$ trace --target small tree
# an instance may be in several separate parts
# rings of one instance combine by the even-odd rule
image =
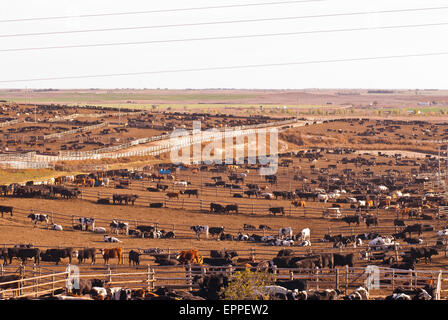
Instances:
[[[257,300],[261,298],[265,299],[269,299],[269,292],[265,291],[263,287],[274,284],[274,280],[273,275],[265,272],[251,271],[247,269],[246,270],[237,272],[232,275],[230,280],[229,285],[221,290],[221,294],[224,300]]]

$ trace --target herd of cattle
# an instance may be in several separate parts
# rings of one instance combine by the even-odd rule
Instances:
[[[217,271],[216,267],[233,265],[235,271],[248,269],[272,273],[274,267],[291,267],[308,269],[318,267],[322,269],[328,268],[332,269],[341,266],[354,266],[354,254],[346,254],[296,255],[291,249],[282,249],[270,260],[256,262],[251,258],[241,258],[236,251],[216,250],[210,250],[210,257],[200,256],[197,250],[186,250],[175,253],[166,253],[163,249],[153,248],[142,252],[133,250],[128,252],[129,265],[139,265],[141,254],[151,255],[159,265],[183,265],[193,271],[201,266],[214,267],[214,272],[199,272],[193,279],[193,284],[197,284],[200,289],[189,292],[177,291],[161,287],[156,290],[138,289],[129,289],[121,287],[112,287],[103,279],[80,279],[78,288],[71,291],[71,296],[61,291],[59,295],[44,296],[39,299],[75,299],[81,295],[89,294],[91,298],[101,300],[126,300],[151,299],[196,300],[203,299],[212,300],[222,298],[222,289],[228,287],[230,280],[230,275],[224,271]],[[369,291],[362,287],[358,288],[350,293],[344,294],[337,289],[314,290],[308,288],[308,280],[304,279],[287,280],[277,279],[273,285],[253,287],[253,297],[289,300],[369,300]],[[59,263],[61,259],[68,258],[70,264],[76,256],[81,264],[87,259],[91,259],[91,264],[95,264],[96,248],[86,248],[79,250],[71,248],[41,250],[30,245],[17,246],[1,250],[4,259],[9,258],[9,263],[14,258],[24,259],[34,258],[37,263],[41,260]],[[424,288],[410,289],[396,288],[391,295],[387,296],[386,300],[429,300],[434,299],[434,286],[427,284]],[[99,253],[103,256],[104,263],[108,264],[110,259],[116,258],[119,264],[123,264],[123,248],[100,249]],[[0,283],[21,279],[16,275],[0,276]],[[0,289],[17,288],[17,283],[0,285]],[[422,257],[418,251],[411,251],[412,259],[418,259]]]
[[[329,212],[336,223],[342,222],[350,227],[365,224],[370,232],[347,235],[329,232],[317,241],[329,244],[326,253],[297,254],[285,247],[272,259],[261,261],[241,257],[235,252],[219,252],[212,250],[209,257],[200,257],[196,249],[172,253],[147,250],[132,250],[128,252],[129,265],[138,266],[142,255],[151,255],[157,265],[185,265],[189,263],[212,267],[229,266],[272,272],[275,268],[322,269],[333,269],[340,266],[353,267],[361,261],[374,261],[378,264],[401,270],[414,270],[418,262],[431,263],[432,256],[437,256],[446,246],[448,227],[443,225],[446,217],[437,209],[448,203],[442,194],[428,190],[427,184],[440,165],[437,159],[431,156],[418,160],[404,158],[399,155],[389,156],[382,154],[377,157],[356,154],[352,149],[320,149],[280,154],[280,166],[289,167],[295,163],[294,173],[286,178],[296,186],[287,188],[280,175],[266,175],[262,183],[245,183],[251,166],[245,163],[238,172],[233,170],[226,176],[226,166],[196,166],[192,170],[206,170],[217,174],[198,189],[191,188],[190,181],[173,180],[171,174],[137,173],[126,170],[113,170],[106,172],[99,172],[61,179],[56,178],[52,183],[0,186],[0,193],[17,197],[46,197],[77,198],[81,193],[80,189],[62,185],[66,183],[87,186],[108,185],[112,178],[123,179],[147,179],[157,185],[144,188],[149,192],[163,192],[168,199],[180,199],[181,195],[196,198],[202,197],[199,191],[203,187],[232,188],[231,197],[261,201],[270,200],[268,211],[273,216],[286,214],[285,200],[294,207],[309,207],[309,201],[322,207],[330,206],[327,211],[322,209],[324,218]],[[311,233],[313,226],[310,220],[310,225],[294,233],[292,227],[284,227],[267,235],[260,235],[257,231],[273,229],[266,225],[255,226],[247,224],[236,234],[231,234],[225,226],[192,225],[189,229],[198,241],[203,237],[226,241],[245,241],[271,246],[289,247],[294,246],[311,247]],[[66,258],[70,264],[73,258],[77,258],[79,263],[96,263],[96,256],[101,255],[105,264],[117,258],[118,264],[123,264],[123,249],[119,247],[106,249],[85,248],[81,249],[66,248],[41,250],[30,246],[0,249],[5,265],[17,259],[24,264],[31,258],[37,264],[41,261],[59,263]],[[133,229],[126,221],[113,220],[110,224],[110,235],[105,227],[96,227],[94,218],[79,218],[75,229],[88,230],[102,234],[105,242],[121,243],[120,234],[143,238],[167,239],[176,237],[175,232],[162,230],[150,225],[138,225]],[[305,280],[291,282],[279,281],[269,288],[275,297],[287,299],[328,300],[337,299],[360,300],[368,299],[368,293],[362,287],[345,296],[336,290],[309,291],[304,284]],[[229,279],[223,275],[209,274],[196,277],[201,298],[218,298],[222,287],[227,286]],[[429,299],[433,298],[433,288],[406,290],[398,288],[388,299]],[[241,213],[242,205],[234,204],[220,204],[218,198],[210,202],[209,213]],[[111,204],[134,204],[139,198],[139,194],[113,194],[111,199],[98,199],[98,203]],[[103,287],[92,282],[88,291],[94,297],[114,300],[117,295],[111,288]],[[159,291],[146,292],[144,297],[153,299],[158,296],[182,298],[180,293],[164,289]],[[50,224],[49,215],[33,213],[27,216],[36,225],[41,222]],[[425,242],[421,236],[429,232],[438,238],[436,245],[421,246]],[[14,208],[10,206],[0,206],[0,214],[13,216]],[[377,226],[384,226],[385,220],[394,222],[388,226],[394,232],[379,232]],[[161,180],[172,180],[173,185],[184,190],[172,191]],[[119,297],[136,297],[136,292],[131,291],[119,291]],[[344,255],[344,247],[362,247],[362,250],[349,250]],[[163,202],[149,203],[152,208],[163,207]],[[120,182],[115,188],[129,188],[128,184]],[[62,230],[62,226],[51,223],[52,230]],[[400,242],[409,244],[405,251],[401,249]],[[337,157],[335,164],[327,161],[329,157]],[[167,166],[156,169],[172,170],[177,168]],[[394,168],[406,168],[407,172],[398,170]],[[436,220],[440,229],[434,229]],[[330,247],[341,249],[338,253]],[[389,218],[382,219],[387,213]]]

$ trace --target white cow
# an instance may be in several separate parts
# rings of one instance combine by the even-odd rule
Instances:
[[[388,191],[389,189],[389,188],[383,185],[379,185],[377,188],[377,191],[384,192]]]
[[[92,289],[91,293],[92,297],[98,297],[102,298],[102,300],[106,299],[108,295],[107,292],[106,288],[100,287],[92,287]]]
[[[51,226],[51,229],[57,231],[63,231],[63,229],[62,225],[58,225],[53,223]]]
[[[397,243],[392,239],[388,237],[377,237],[369,242],[369,247],[373,250],[385,250],[395,245],[399,245],[399,243]]]
[[[104,242],[115,242],[113,243],[119,242],[123,242],[121,241],[117,238],[116,237],[112,237],[105,235],[104,238]]]
[[[277,239],[276,241],[275,239],[275,245],[278,246],[292,246],[294,245],[294,241],[293,240],[285,239],[286,240],[281,239]]]
[[[174,181],[174,185],[177,185],[186,187],[188,186],[188,182],[186,181]]]
[[[310,241],[310,230],[309,228],[305,228],[301,230],[301,233],[300,240],[305,241],[307,240]]]
[[[439,237],[444,236],[448,236],[448,229],[443,229],[445,230],[441,230],[437,232],[437,236]]]
[[[329,200],[329,196],[327,194],[323,194],[321,193],[319,194],[318,194],[317,198],[319,202],[327,202]]]
[[[288,238],[293,238],[293,232],[292,227],[287,227],[285,228],[280,228],[278,233],[278,237],[281,239]]]
[[[309,246],[311,246],[311,242],[309,240],[305,240],[298,244],[298,246],[304,247]]]
[[[106,228],[102,227],[94,227],[93,232],[98,233],[106,233]]]
[[[253,287],[253,290],[256,295],[259,296],[263,297],[267,295],[272,297],[277,298],[281,296],[284,299],[288,299],[288,297],[292,297],[294,300],[298,293],[298,289],[292,290],[290,290],[281,286],[275,285],[268,285],[270,286],[257,287]]]
[[[362,287],[358,287],[355,291],[347,296],[347,300],[369,300],[369,291]]]

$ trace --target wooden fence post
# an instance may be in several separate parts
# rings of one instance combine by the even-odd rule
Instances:
[[[187,270],[187,280],[188,290],[191,291],[192,291],[192,272],[191,265],[189,262]]]
[[[147,290],[150,290],[151,284],[151,279],[150,275],[151,271],[149,263],[147,266],[147,280],[146,278],[147,282],[146,280],[147,284]]]
[[[391,281],[392,287],[393,292],[395,288],[395,272],[393,268],[392,271],[392,279]]]
[[[345,268],[345,293],[347,296],[348,286],[348,265],[346,265]]]
[[[112,282],[112,272],[109,264],[108,267],[108,281],[109,283]]]
[[[396,242],[394,245],[395,256],[395,260],[397,264],[398,262],[398,250]]]
[[[335,286],[336,290],[339,290],[339,270],[340,269],[336,268],[336,273]]]
[[[443,271],[439,270],[437,278],[436,290],[435,295],[435,300],[440,300],[441,296],[439,295],[441,295],[442,277],[442,272]]]

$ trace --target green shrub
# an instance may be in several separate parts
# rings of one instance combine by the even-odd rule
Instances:
[[[274,284],[274,280],[273,275],[268,273],[246,270],[244,271],[239,271],[233,274],[230,280],[229,285],[221,290],[221,295],[224,300],[248,300],[269,299],[269,296],[267,292],[263,292],[262,287]],[[261,298],[256,292],[258,288],[258,291],[263,293]]]

